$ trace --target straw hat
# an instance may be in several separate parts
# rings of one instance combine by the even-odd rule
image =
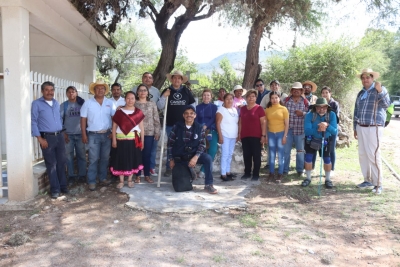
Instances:
[[[94,90],[95,86],[99,85],[103,85],[104,86],[106,90],[105,94],[109,94],[108,93],[110,89],[109,90],[109,85],[102,80],[98,80],[95,82],[93,82],[89,84],[89,92],[94,95],[95,94]]]
[[[317,86],[314,82],[310,81],[306,81],[304,82],[303,82],[302,86],[303,84],[303,86],[307,84],[310,85],[311,85],[312,89],[311,92],[315,92],[317,90]]]
[[[172,76],[181,76],[182,78],[182,83],[186,83],[188,81],[188,77],[183,75],[183,73],[181,71],[177,70],[176,70],[170,74],[166,74],[167,79],[172,83]]]
[[[380,73],[379,72],[375,72],[371,69],[369,68],[365,68],[367,69],[363,69],[360,74],[357,74],[357,77],[360,78],[361,78],[362,74],[372,74],[374,80],[379,78],[380,77]]]
[[[237,85],[233,88],[233,92],[232,90],[233,94],[234,94],[236,90],[243,90],[242,96],[244,96],[247,92],[246,88],[245,90],[241,85]]]
[[[303,85],[299,82],[294,82],[291,87],[291,89],[302,89],[303,91]]]

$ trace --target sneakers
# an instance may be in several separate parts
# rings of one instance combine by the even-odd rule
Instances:
[[[370,189],[374,188],[373,184],[369,182],[364,181],[364,182],[356,186],[359,188],[362,189]]]
[[[205,191],[211,194],[217,194],[217,190],[212,186],[214,185],[205,185],[204,188]]]
[[[382,186],[375,186],[373,190],[372,188],[372,193],[381,194],[383,189]]]
[[[197,177],[201,178],[205,178],[205,173],[201,171],[200,171],[197,176]]]
[[[164,176],[167,177],[171,176],[172,174],[172,170],[171,169],[167,169],[164,173]]]
[[[155,170],[156,169],[150,169],[150,175],[153,176],[158,176],[158,175]]]
[[[326,189],[332,189],[333,188],[333,184],[331,180],[327,180],[326,179],[325,184]]]

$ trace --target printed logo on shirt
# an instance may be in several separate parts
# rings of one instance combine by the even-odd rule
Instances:
[[[194,136],[194,139],[198,139],[198,135],[196,133]]]
[[[149,99],[152,99],[153,97],[153,95],[149,93],[148,95]]]
[[[72,107],[70,108],[69,108],[68,112],[68,116],[71,117],[80,117],[80,107]]]
[[[173,99],[176,99],[170,101],[170,105],[186,105],[186,100],[182,100],[182,94],[180,93],[174,93],[173,95]]]

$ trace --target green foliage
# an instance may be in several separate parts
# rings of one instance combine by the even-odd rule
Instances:
[[[143,30],[138,30],[134,24],[127,23],[129,24],[120,24],[111,39],[117,44],[117,49],[100,47],[98,52],[97,63],[98,70],[102,76],[108,76],[111,82],[119,82],[125,86],[124,89],[126,90],[141,80],[141,74],[146,71],[148,71],[149,65],[151,66],[156,60],[157,53],[153,47],[150,39]],[[132,75],[138,77],[131,78]]]
[[[388,71],[385,73],[384,78],[386,79],[388,88],[390,93],[394,95],[400,95],[400,78],[399,80],[400,74],[400,31],[399,29],[394,37],[394,39],[392,45],[389,49],[386,50],[387,56],[391,59],[390,63],[388,67]]]
[[[352,43],[345,40],[340,40],[336,42],[330,42],[326,41],[318,44],[314,44],[304,47],[291,49],[287,55],[280,55],[272,57],[267,60],[267,70],[261,76],[267,80],[277,79],[282,83],[286,83],[290,84],[296,81],[304,82],[306,80],[311,80],[317,84],[320,90],[324,85],[329,86],[332,90],[333,97],[341,102],[345,100],[348,93],[353,90],[356,79],[356,73],[361,67],[363,60],[362,50],[356,49]],[[315,94],[320,95],[319,91]]]
[[[220,68],[222,69],[222,73],[221,73],[214,69],[212,72],[211,76],[212,82],[211,87],[214,88],[218,89],[222,87],[226,89],[229,93],[235,85],[243,83],[242,82],[242,77],[239,77],[227,58],[223,58],[219,63]]]

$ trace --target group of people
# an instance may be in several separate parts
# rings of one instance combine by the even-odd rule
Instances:
[[[260,176],[261,154],[264,145],[268,145],[268,159],[266,167],[269,171],[268,181],[280,182],[289,171],[292,146],[296,148],[296,170],[299,176],[307,175],[301,185],[306,188],[311,182],[311,171],[315,168],[316,155],[318,150],[324,163],[326,189],[333,188],[331,177],[335,168],[335,151],[339,110],[339,104],[331,97],[331,89],[325,85],[321,90],[321,98],[316,96],[317,85],[311,81],[292,83],[289,95],[282,93],[278,79],[269,82],[270,90],[266,90],[263,79],[257,79],[253,89],[246,90],[237,84],[229,94],[223,87],[218,92],[218,101],[213,101],[212,91],[206,88],[202,93],[202,103],[196,106],[194,97],[189,87],[185,85],[188,79],[179,70],[166,75],[171,85],[160,93],[158,89],[152,86],[153,76],[147,72],[142,75],[142,84],[125,93],[122,98],[122,86],[116,83],[111,86],[112,98],[105,98],[110,89],[106,83],[99,81],[90,84],[89,90],[94,97],[85,101],[77,95],[76,87],[71,86],[66,89],[68,100],[60,105],[54,98],[54,83],[44,82],[41,87],[43,97],[32,102],[32,136],[37,137],[42,149],[50,182],[51,197],[56,198],[62,193],[68,193],[68,181],[87,180],[90,190],[96,190],[96,177],[102,186],[112,183],[107,177],[108,168],[114,176],[120,177],[116,188],[124,187],[124,177],[128,177],[128,188],[141,181],[142,175],[147,183],[154,183],[150,176],[156,176],[155,165],[157,146],[161,133],[159,110],[166,109],[167,159],[164,176],[170,176],[177,160],[186,162],[191,169],[197,164],[203,165],[197,176],[205,178],[204,190],[212,195],[218,192],[213,185],[212,167],[219,143],[221,147],[221,181],[232,181],[236,176],[230,169],[235,143],[240,140],[243,148],[244,172],[241,179],[259,180]],[[382,175],[379,148],[379,142],[385,121],[385,109],[391,104],[386,89],[374,80],[380,74],[366,68],[359,76],[364,87],[357,97],[354,114],[354,137],[359,140],[360,165],[365,179],[359,188],[373,187],[375,193],[382,193]],[[375,132],[378,128],[376,142],[371,142],[371,137]],[[77,174],[74,170],[74,153],[77,161]],[[86,172],[86,144],[89,164]],[[275,162],[278,157],[278,169],[275,175]],[[67,167],[68,180],[65,174],[65,163]]]

